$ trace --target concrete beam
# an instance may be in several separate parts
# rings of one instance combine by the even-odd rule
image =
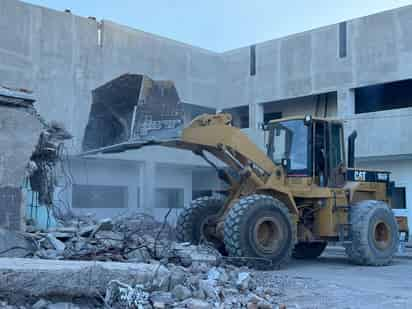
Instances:
[[[79,296],[91,297],[96,296],[97,292],[104,295],[108,283],[112,280],[118,280],[132,285],[152,283],[160,289],[166,289],[174,282],[170,282],[171,274],[167,268],[158,264],[139,264],[108,262],[44,260],[12,258],[0,258],[0,293],[36,296],[44,297],[53,295],[68,296],[74,297]]]

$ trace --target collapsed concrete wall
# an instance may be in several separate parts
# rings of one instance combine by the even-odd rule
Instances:
[[[32,104],[34,100],[27,96],[22,96],[3,88],[0,88],[0,192],[0,226],[8,229],[19,230],[23,228],[24,224],[24,207],[25,209],[24,197],[21,188],[27,172],[27,167],[31,156],[38,142],[40,134],[44,128],[40,120],[36,115]]]

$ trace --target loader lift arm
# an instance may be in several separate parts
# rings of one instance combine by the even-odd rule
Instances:
[[[231,200],[237,199],[241,196],[255,192],[264,187],[270,177],[275,174],[279,176],[279,193],[287,197],[289,206],[293,213],[297,212],[295,203],[291,194],[284,186],[284,173],[282,167],[277,165],[239,129],[231,125],[231,114],[221,114],[211,115],[205,114],[197,117],[183,130],[180,138],[165,140],[131,141],[122,143],[85,152],[79,156],[86,156],[100,154],[118,153],[150,146],[160,146],[190,151],[196,155],[201,157],[215,168],[220,176],[231,185]],[[217,166],[207,157],[207,153],[212,155],[225,164],[233,171],[237,173],[238,177],[232,177],[227,171]],[[231,205],[227,204],[224,208],[228,210]]]
[[[130,141],[85,152],[79,156],[86,156],[100,154],[118,153],[142,148],[150,146],[160,146],[191,151],[193,153],[201,157],[208,163],[217,170],[221,170],[218,166],[205,155],[209,153],[227,165],[233,170],[240,174],[245,173],[248,169],[251,176],[257,185],[263,185],[267,179],[276,169],[276,165],[243,133],[237,128],[231,126],[227,121],[231,118],[229,114],[220,114],[218,115],[203,115],[196,118],[183,130],[181,138],[166,140]]]

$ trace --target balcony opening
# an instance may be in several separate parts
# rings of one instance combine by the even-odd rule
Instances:
[[[328,92],[330,93],[325,93],[290,99],[267,102],[262,104],[263,108],[263,116],[264,124],[272,120],[284,117],[300,116],[309,115],[321,117],[335,117],[337,112],[337,92]]]
[[[355,90],[355,114],[366,113],[412,107],[412,79],[393,82],[357,88]]]
[[[233,126],[243,129],[244,128],[249,128],[249,107],[250,106],[247,105],[238,107],[226,109],[224,109],[223,112],[232,114],[232,122]]]

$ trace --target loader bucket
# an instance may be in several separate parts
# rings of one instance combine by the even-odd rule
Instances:
[[[169,81],[155,81],[144,75],[136,74],[125,74],[92,91],[92,104],[88,122],[85,132],[82,147],[84,152],[134,140],[167,139],[178,137],[184,123],[184,116],[183,105],[180,101],[178,94],[173,82]]]

